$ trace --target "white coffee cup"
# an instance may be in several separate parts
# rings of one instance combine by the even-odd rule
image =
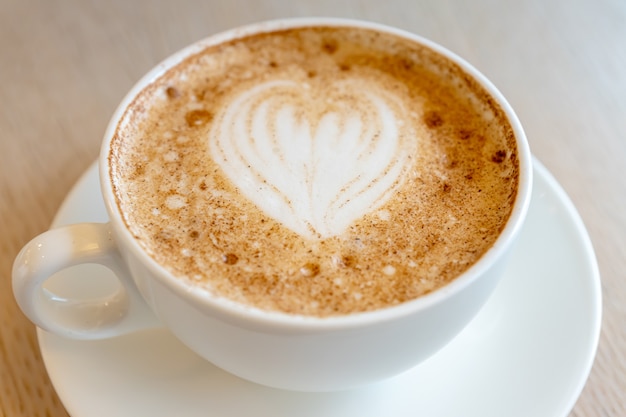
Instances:
[[[98,339],[112,337],[158,325],[164,325],[185,344],[200,355],[223,369],[248,380],[278,388],[308,391],[326,391],[350,388],[391,377],[411,368],[436,352],[453,339],[472,319],[490,296],[501,277],[507,256],[526,215],[531,193],[532,173],[531,156],[521,124],[506,100],[488,80],[462,59],[434,43],[410,33],[376,24],[342,19],[313,18],[309,19],[289,19],[256,24],[219,34],[197,43],[166,59],[143,78],[124,99],[112,117],[105,135],[99,161],[101,189],[110,220],[107,224],[77,224],[51,230],[40,235],[27,244],[16,258],[13,271],[14,296],[23,311],[38,327],[65,337],[80,339]],[[396,306],[368,312],[322,318],[263,311],[213,296],[173,276],[144,251],[126,227],[117,206],[109,177],[109,146],[119,120],[136,95],[152,81],[185,58],[212,44],[221,43],[240,36],[289,27],[316,26],[321,24],[362,27],[395,34],[432,49],[456,63],[486,89],[504,110],[516,135],[520,175],[518,192],[511,215],[495,244],[479,261],[448,285],[429,294]],[[45,281],[56,272],[84,262],[101,264],[114,271],[121,284],[120,291],[104,299],[92,300],[77,299],[60,301],[44,287]]]

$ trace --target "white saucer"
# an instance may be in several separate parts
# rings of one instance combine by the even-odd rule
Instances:
[[[567,416],[585,384],[596,351],[601,324],[601,295],[599,273],[591,244],[583,224],[569,198],[545,168],[535,160],[535,183],[529,216],[503,281],[477,318],[450,344],[423,364],[393,379],[358,390],[326,394],[296,393],[262,387],[231,376],[195,355],[163,328],[103,341],[77,341],[64,339],[39,330],[40,347],[50,377],[63,403],[72,417],[201,416],[289,416],[360,417],[377,416],[516,417]],[[76,185],[57,215],[54,225],[87,221],[106,221],[107,217],[99,192],[97,169],[95,163]],[[95,287],[111,285],[112,277],[108,271],[94,266],[84,266],[77,270],[68,270],[55,277],[55,287],[62,287],[81,275]]]

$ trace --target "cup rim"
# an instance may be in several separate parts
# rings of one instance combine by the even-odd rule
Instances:
[[[111,224],[115,230],[115,238],[125,240],[120,249],[130,250],[159,282],[199,309],[225,321],[234,321],[242,325],[276,330],[305,331],[326,331],[360,327],[405,317],[430,308],[459,293],[476,281],[502,257],[522,227],[529,207],[532,187],[532,159],[527,139],[520,121],[511,106],[495,85],[473,66],[458,55],[444,47],[421,36],[405,30],[370,21],[330,17],[309,17],[269,20],[245,25],[211,35],[184,48],[166,58],[154,67],[137,82],[125,96],[114,112],[107,126],[99,157],[100,186]],[[369,311],[326,317],[308,316],[264,310],[237,302],[192,285],[176,277],[146,253],[126,226],[117,204],[110,178],[109,154],[111,141],[127,108],[141,91],[169,69],[188,57],[200,52],[210,46],[254,34],[309,26],[354,27],[374,30],[399,36],[425,46],[453,62],[482,86],[499,105],[510,123],[516,139],[519,166],[518,189],[509,218],[493,245],[470,267],[446,285],[431,292],[400,304]]]

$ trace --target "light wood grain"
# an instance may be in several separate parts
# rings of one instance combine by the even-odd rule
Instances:
[[[570,416],[579,417],[626,416],[626,255],[626,185],[624,166],[626,159],[626,2],[621,0],[577,1],[560,0],[496,1],[325,0],[295,1],[285,0],[163,1],[0,0],[0,417],[67,416],[48,379],[38,349],[34,327],[20,312],[12,297],[10,282],[11,262],[23,244],[48,227],[57,208],[76,179],[96,157],[105,125],[122,96],[142,74],[175,50],[212,33],[249,22],[279,17],[321,15],[361,18],[394,25],[427,36],[463,56],[491,78],[513,105],[525,126],[534,154],[549,168],[570,195],[585,221],[596,250],[602,276],[604,304],[603,328],[597,357],[587,385]]]

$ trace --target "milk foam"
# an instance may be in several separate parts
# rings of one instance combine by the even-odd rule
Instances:
[[[312,90],[311,85],[291,81],[280,80],[264,83],[243,92],[227,106],[217,119],[209,135],[210,147],[213,158],[242,193],[268,215],[305,238],[326,238],[341,234],[355,221],[383,204],[391,193],[402,181],[411,149],[404,139],[407,130],[399,121],[404,119],[402,106],[395,102],[390,94],[372,87],[364,91],[362,83],[344,81],[324,88],[322,92]]]
[[[110,144],[111,179],[117,204],[127,226],[147,254],[181,280],[237,302],[267,310],[324,317],[373,310],[402,303],[433,291],[458,277],[489,249],[506,223],[517,191],[518,167],[514,133],[501,109],[471,77],[434,51],[393,35],[359,28],[313,27],[259,34],[216,45],[185,60],[145,88],[129,106]]]

